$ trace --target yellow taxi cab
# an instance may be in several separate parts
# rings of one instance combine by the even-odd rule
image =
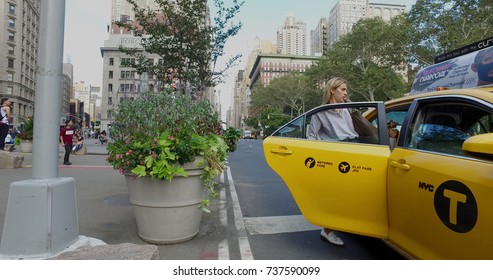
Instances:
[[[385,102],[360,102],[323,105],[306,112],[278,129],[262,143],[267,163],[285,182],[305,218],[310,222],[321,227],[383,239],[410,258],[423,259],[493,259],[493,87],[470,89],[456,89],[413,95]],[[358,129],[359,136],[356,140],[346,141],[332,139],[314,140],[307,139],[307,130],[312,116],[320,111],[347,108],[356,116],[363,116],[374,129],[370,132]],[[395,121],[399,134],[395,146],[391,146],[388,127],[389,120]]]
[[[267,163],[286,183],[303,215],[310,222],[321,227],[379,238],[384,240],[407,257],[419,259],[493,259],[493,86],[493,38],[489,38],[436,57],[435,64],[423,69],[418,73],[408,96],[386,102],[360,102],[324,105],[313,109],[290,121],[264,140],[264,152]],[[328,110],[336,110],[347,107],[359,137],[351,139],[333,139],[311,140],[306,136],[313,115]]]

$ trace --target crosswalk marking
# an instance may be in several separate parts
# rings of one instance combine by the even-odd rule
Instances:
[[[287,216],[278,216],[256,217],[250,217],[244,218],[245,226],[251,235],[264,234],[272,234],[285,233],[307,231],[316,230],[320,230],[320,227],[314,225],[309,223],[302,215],[289,215]]]

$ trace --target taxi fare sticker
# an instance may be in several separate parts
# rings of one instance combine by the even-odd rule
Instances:
[[[357,165],[351,165],[350,163],[346,162],[340,162],[337,166],[339,172],[343,173],[344,174],[351,172],[356,173],[368,171],[372,171],[372,168],[367,166]],[[304,165],[308,168],[312,168],[316,167],[321,168],[331,167],[334,166],[334,162],[324,161],[318,161],[311,157],[310,157],[305,160]]]

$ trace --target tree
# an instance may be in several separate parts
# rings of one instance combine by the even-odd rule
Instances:
[[[245,124],[256,129],[261,129],[264,131],[264,135],[269,135],[273,133],[278,128],[292,119],[290,116],[275,108],[271,107],[269,108],[265,108],[265,110],[261,112],[255,117],[251,117],[245,120]],[[259,123],[261,126],[260,128]]]
[[[217,69],[217,61],[224,53],[224,47],[228,38],[235,36],[242,27],[242,23],[231,22],[245,1],[234,0],[231,7],[225,7],[222,0],[213,0],[216,12],[213,26],[209,21],[209,11],[207,0],[154,0],[159,8],[155,10],[139,7],[137,0],[125,0],[132,5],[135,16],[135,22],[116,22],[117,25],[132,31],[134,35],[142,38],[142,48],[119,48],[125,53],[137,59],[128,61],[125,66],[134,67],[139,74],[147,73],[156,77],[164,86],[174,87],[183,92],[193,92],[199,99],[207,87],[213,86],[220,82],[226,70],[235,65],[236,61],[240,58],[239,54],[231,57],[223,68]],[[148,59],[151,54],[156,54],[161,58],[161,62],[156,64]]]
[[[409,36],[411,40],[410,45],[412,56],[411,55],[412,62],[416,63],[421,66],[432,65],[435,56],[481,40],[492,36],[493,32],[493,4],[491,0],[470,0],[466,1],[458,0],[417,0],[408,14],[408,21],[414,28],[410,30]]]
[[[306,76],[300,73],[291,73],[291,74],[273,79],[269,85],[265,87],[258,87],[253,91],[250,104],[251,104],[251,109],[255,112],[262,112],[266,110],[266,108],[274,108],[279,111],[283,112],[292,118],[297,116],[314,107],[320,104],[322,97],[321,93],[308,83],[310,82]]]
[[[351,32],[343,36],[336,42],[325,56],[306,72],[313,84],[317,84],[322,87],[332,77],[339,76],[348,80],[352,101],[370,101],[391,99],[405,92],[405,84],[401,75],[395,72],[407,68],[406,42],[403,38],[406,30],[402,18],[396,18],[387,23],[380,18],[371,18],[358,21],[353,27]]]

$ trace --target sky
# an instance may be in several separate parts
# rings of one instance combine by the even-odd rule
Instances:
[[[227,73],[226,82],[216,87],[219,92],[222,110],[222,119],[225,120],[225,112],[230,108],[235,79],[238,71],[244,68],[256,37],[262,40],[269,40],[275,43],[277,29],[283,26],[287,16],[292,15],[306,24],[308,32],[316,27],[318,20],[323,17],[328,17],[330,11],[338,0],[246,0],[235,20],[242,22],[243,26],[239,33],[234,37],[230,38],[226,44],[225,50],[226,52],[225,59],[237,54],[243,54],[237,66],[230,69]],[[64,62],[71,62],[74,67],[74,83],[82,81],[93,86],[102,86],[102,59],[100,50],[108,36],[107,27],[110,22],[111,0],[66,0],[64,47]],[[378,3],[406,5],[408,11],[416,0],[370,0],[369,3]],[[230,6],[231,0],[223,0],[226,6]]]

